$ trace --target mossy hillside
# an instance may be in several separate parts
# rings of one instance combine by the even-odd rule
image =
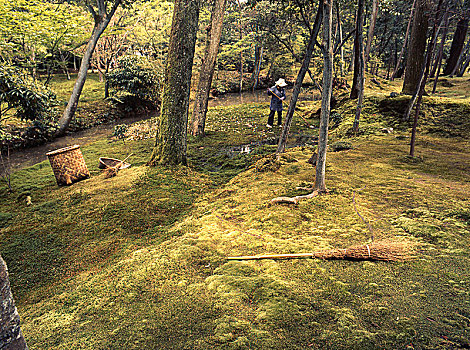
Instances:
[[[403,348],[409,345],[432,348],[443,348],[462,345],[467,341],[469,308],[468,301],[468,224],[454,213],[466,207],[468,183],[430,175],[431,163],[408,164],[400,160],[407,147],[396,143],[392,135],[377,139],[358,143],[354,150],[329,154],[329,195],[302,202],[296,207],[269,204],[269,200],[278,195],[296,193],[295,185],[311,181],[312,169],[306,162],[310,154],[309,149],[295,148],[288,154],[298,162],[284,162],[276,173],[259,173],[252,169],[238,175],[225,185],[197,200],[192,211],[168,230],[169,239],[159,244],[150,241],[147,246],[129,253],[115,264],[84,272],[67,282],[55,297],[45,298],[33,305],[22,307],[25,334],[29,334],[33,348],[77,348],[86,344],[85,348],[258,348],[262,349],[277,348]],[[418,260],[404,263],[336,262],[304,260],[248,262],[225,262],[224,257],[229,255],[277,252],[302,252],[369,242],[372,235],[355,212],[352,199],[354,189],[357,209],[371,223],[375,239],[409,240],[421,244]],[[461,175],[468,179],[459,169],[453,169],[450,177]],[[294,163],[298,168],[294,174],[289,170]],[[436,185],[431,188],[422,175]],[[180,178],[196,175],[178,173]],[[354,162],[365,165],[355,167]]]
[[[301,203],[297,206],[271,205],[270,199],[277,196],[301,194],[295,187],[313,182],[314,170],[306,161],[313,151],[311,147],[291,148],[277,172],[258,172],[251,165],[270,150],[268,145],[258,151],[220,158],[219,149],[236,149],[254,140],[264,141],[277,135],[278,130],[263,132],[266,107],[246,106],[224,109],[209,116],[210,131],[207,140],[189,139],[190,168],[173,169],[144,167],[153,141],[101,141],[82,149],[94,177],[67,188],[57,188],[47,162],[14,174],[16,191],[12,198],[3,192],[0,212],[9,212],[8,226],[1,231],[2,241],[8,242],[6,256],[28,343],[32,349],[86,348],[90,349],[127,348],[248,349],[345,348],[404,348],[410,344],[425,348],[454,348],[468,343],[469,312],[468,297],[468,218],[469,168],[468,143],[459,139],[420,135],[417,146],[423,161],[410,163],[406,157],[408,145],[393,135],[359,137],[350,140],[353,149],[328,154],[327,183],[331,193]],[[404,263],[362,263],[303,260],[248,262],[226,262],[223,258],[230,255],[283,252],[304,252],[369,242],[373,239],[403,240],[421,244],[417,260]],[[96,167],[97,156],[125,157],[130,152],[136,153],[131,160],[135,167],[120,172],[117,177],[104,180]],[[195,157],[201,146],[213,163],[205,164],[203,158]],[[372,234],[357,214],[356,210],[372,225]],[[33,207],[25,207],[25,194],[32,196]],[[299,123],[297,133],[311,133]],[[244,124],[252,117],[252,128]]]

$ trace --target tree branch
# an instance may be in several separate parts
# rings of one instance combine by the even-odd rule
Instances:
[[[343,45],[348,41],[351,36],[355,33],[356,29],[353,29],[343,40],[340,44],[335,47],[333,51],[334,55],[336,55]]]

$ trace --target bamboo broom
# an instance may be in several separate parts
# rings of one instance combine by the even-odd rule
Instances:
[[[287,259],[310,258],[329,260],[348,260],[363,261],[367,260],[372,261],[402,261],[409,260],[414,258],[412,244],[401,242],[379,242],[366,245],[351,246],[345,249],[334,249],[309,253],[285,254],[262,255],[248,256],[241,256],[227,257],[227,260],[251,260],[274,259]]]
[[[111,167],[105,164],[107,168],[104,171],[104,177],[105,179],[110,178],[116,176],[120,168],[123,164],[129,157],[133,155],[133,153],[130,153],[125,159],[121,161],[117,164],[115,166]]]

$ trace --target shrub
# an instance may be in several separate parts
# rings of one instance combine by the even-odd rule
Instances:
[[[333,152],[335,152],[352,149],[353,147],[353,146],[350,142],[344,141],[339,141],[332,143],[330,146]]]
[[[140,108],[147,108],[156,109],[160,102],[161,87],[163,80],[163,69],[154,62],[144,57],[127,55],[121,57],[118,61],[117,68],[107,74],[107,80],[112,90],[111,93],[110,102],[118,108],[122,108],[126,111],[134,111]]]
[[[7,66],[0,66],[0,105],[5,106],[0,112],[0,116],[4,116],[7,112],[13,117],[23,120],[31,121],[32,123],[25,131],[22,137],[27,143],[41,143],[47,140],[52,136],[56,129],[57,111],[56,107],[58,104],[55,94],[50,90],[44,87],[39,86],[20,70],[18,68]],[[0,145],[3,146],[10,144],[15,137],[5,130],[0,126]]]

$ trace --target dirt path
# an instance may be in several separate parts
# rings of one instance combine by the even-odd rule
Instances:
[[[78,144],[83,146],[101,139],[109,137],[114,129],[115,125],[122,124],[130,124],[147,118],[143,117],[138,117],[136,118],[123,119],[107,124],[101,125],[56,139],[49,143],[31,148],[13,151],[10,156],[11,166],[13,170],[18,170],[35,164],[47,160],[46,153],[60,148]],[[264,102],[269,103],[269,99],[264,89],[253,92],[245,92],[241,94],[235,93],[226,94],[209,101],[209,107],[214,107],[236,105],[246,103],[260,103]],[[191,102],[190,108],[193,107]]]

